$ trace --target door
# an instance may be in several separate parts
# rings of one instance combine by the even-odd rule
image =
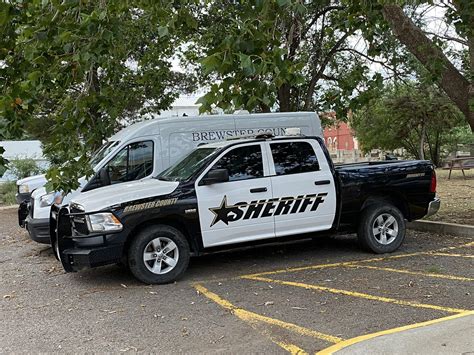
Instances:
[[[274,213],[276,236],[282,236],[317,231],[327,230],[331,228],[335,217],[336,207],[336,194],[334,180],[329,166],[322,150],[317,141],[312,139],[304,140],[284,140],[265,143],[268,147],[270,167],[273,198],[278,201]]]
[[[251,143],[244,146],[231,147],[220,155],[216,160],[196,181],[196,189],[201,230],[202,234],[203,246],[208,247],[229,244],[274,237],[274,221],[267,206],[272,200],[271,179],[269,175],[267,155],[262,153],[263,143]],[[229,181],[207,185],[200,185],[200,180],[212,169],[227,169],[229,174]]]

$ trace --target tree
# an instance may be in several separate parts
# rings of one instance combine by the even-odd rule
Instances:
[[[349,0],[345,2],[352,8],[354,15],[366,18],[366,28],[362,32],[365,36],[373,29],[384,23],[388,23],[394,35],[431,75],[433,79],[464,115],[466,121],[474,131],[474,2],[469,0],[454,0],[450,2],[441,1],[437,2],[429,1],[402,1],[396,2],[376,1],[364,2]],[[446,29],[442,33],[431,32],[428,25],[432,20],[425,19],[434,7],[444,13],[444,18],[438,20]],[[453,42],[457,46],[451,46]],[[370,37],[366,37],[370,42]]]
[[[45,154],[56,164],[46,173],[52,188],[68,191],[77,187],[79,176],[91,174],[91,168],[88,162],[90,154],[126,120],[148,113],[157,113],[169,107],[180,90],[186,90],[190,80],[171,70],[171,61],[175,40],[168,29],[174,24],[170,15],[170,1],[158,1],[150,5],[145,1],[72,1],[1,1],[0,6],[0,79],[2,83],[0,102],[0,119],[6,123],[4,135],[19,136],[27,130],[42,139]]]
[[[364,108],[354,113],[351,123],[357,137],[364,151],[369,151],[373,149],[392,150],[403,148],[412,156],[418,159],[431,159],[435,165],[440,166],[442,147],[451,142],[454,131],[463,125],[462,115],[457,108],[444,93],[434,86],[429,86],[413,83],[407,85],[386,87],[377,98],[372,99]]]
[[[213,105],[226,109],[244,108],[248,110],[265,112],[276,109],[280,111],[319,110],[338,108],[340,113],[351,108],[358,90],[365,90],[382,84],[382,74],[371,72],[368,63],[375,61],[391,70],[389,63],[379,62],[371,55],[377,53],[376,47],[360,49],[356,38],[361,38],[359,32],[364,25],[362,16],[354,16],[352,8],[339,1],[270,0],[266,1],[228,1],[207,3],[197,7],[195,11],[199,27],[187,56],[193,61],[200,58],[204,79],[211,83],[208,91],[200,100],[202,111],[210,111]],[[385,32],[380,28],[378,33]]]
[[[34,159],[28,158],[23,159],[16,159],[12,160],[8,163],[8,167],[13,176],[15,176],[19,179],[25,178],[29,176],[36,175],[44,173],[44,170],[38,165]]]

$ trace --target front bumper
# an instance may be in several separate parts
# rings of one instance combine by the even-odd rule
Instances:
[[[74,248],[62,250],[59,248],[61,259],[64,269],[68,272],[73,272],[82,270],[87,268],[91,268],[117,263],[121,261],[123,246],[121,245],[104,245],[106,246],[96,247],[92,249],[86,248]]]
[[[440,203],[441,204],[440,198],[436,197],[434,200],[429,203],[426,216],[424,217],[428,217],[433,215],[436,214],[440,207]]]
[[[49,218],[35,219],[28,215],[25,220],[26,229],[28,230],[31,239],[36,242],[44,244],[51,244],[50,235],[50,231]]]
[[[72,235],[72,227],[68,209],[67,207],[60,208],[57,206],[53,205],[50,215],[50,225],[51,243],[56,256],[61,262],[63,267],[66,272],[73,272],[81,270],[120,262],[122,258],[124,245],[123,243],[112,243],[108,240],[106,235],[102,236],[98,235],[87,237],[78,237],[74,238]]]

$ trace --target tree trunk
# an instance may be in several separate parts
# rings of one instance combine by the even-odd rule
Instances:
[[[419,150],[419,159],[424,160],[425,158],[424,151],[425,139],[426,131],[426,127],[424,123],[423,123],[421,131],[420,143]]]
[[[291,89],[290,85],[285,83],[286,84],[282,84],[278,91],[279,108],[280,112],[289,112],[291,107],[290,102],[290,89]]]
[[[435,166],[438,167],[441,165],[440,156],[441,139],[441,135],[439,131],[438,133],[437,131],[435,139],[434,154],[432,160]]]
[[[410,18],[405,15],[401,7],[397,5],[384,5],[383,10],[384,17],[389,23],[395,35],[420,62],[430,73],[440,78],[439,85],[464,115],[472,130],[474,131],[474,111],[469,108],[469,98],[474,99],[474,87],[472,83],[462,75],[439,48],[435,46],[431,40],[424,34],[420,28],[416,26]],[[473,65],[474,55],[474,39],[469,38],[470,56],[471,66]]]
[[[92,65],[89,73],[89,91],[95,93],[100,92],[100,85],[97,66]],[[91,118],[92,129],[97,131],[98,127],[101,127],[100,120],[102,119],[98,103],[92,103],[89,108],[89,114]],[[99,132],[93,132],[96,133],[90,136],[96,138],[90,141],[92,151],[99,149],[102,145],[103,140],[106,139],[105,132],[101,132],[97,134]]]

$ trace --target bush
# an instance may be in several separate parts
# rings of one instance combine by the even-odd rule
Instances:
[[[41,169],[33,159],[28,158],[26,159],[16,159],[9,162],[7,166],[11,173],[19,179],[25,178],[31,176],[40,174],[44,172],[42,168]]]
[[[16,204],[16,200],[15,195],[17,191],[16,182],[12,181],[8,181],[10,182],[0,183],[0,204],[3,205],[11,205]]]

